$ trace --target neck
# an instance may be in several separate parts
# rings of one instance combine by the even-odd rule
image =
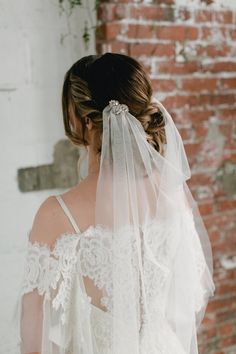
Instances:
[[[94,149],[92,149],[89,145],[88,150],[88,177],[91,176],[98,175],[99,171],[99,168],[100,164],[98,159],[98,155],[95,153]]]

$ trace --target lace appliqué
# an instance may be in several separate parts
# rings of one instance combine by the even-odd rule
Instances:
[[[103,289],[104,296],[101,299],[101,304],[111,311],[112,307],[111,301],[112,287],[112,271],[111,267],[112,261],[112,236],[111,231],[106,229],[99,225],[94,229],[90,229],[83,234],[83,237],[80,238],[80,242],[78,254],[80,265],[81,272],[84,277],[88,276],[94,283],[99,289]]]
[[[92,307],[91,312],[91,323],[93,328],[93,332],[96,339],[96,342],[99,352],[106,354],[103,352],[107,349],[110,354],[111,344],[111,336],[112,322],[112,318],[109,313],[106,313],[101,310],[94,307]]]
[[[139,265],[136,243],[133,230],[128,226],[123,228],[115,239],[119,244],[119,254],[117,250],[117,245],[113,242],[114,238],[110,230],[98,225],[94,227],[90,227],[81,234],[61,235],[52,251],[47,245],[43,245],[36,242],[32,243],[29,241],[22,292],[27,293],[37,288],[40,295],[44,294],[47,298],[52,300],[52,305],[55,310],[61,310],[61,322],[66,323],[74,275],[79,271],[85,276],[89,277],[102,292],[101,304],[107,308],[108,312],[112,312],[112,296],[113,292],[112,271],[123,271],[117,279],[122,279],[121,289],[125,290],[121,295],[123,308],[127,308],[127,319],[129,315],[129,305],[126,300],[126,294],[133,286],[134,301],[139,312],[139,298],[143,302],[145,296],[145,303],[155,318],[156,312],[164,310],[165,290],[171,271],[171,262],[173,258],[178,240],[176,236],[174,223],[169,223],[165,220],[158,219],[146,224],[142,227],[142,254],[145,295],[142,291],[139,276]],[[199,279],[199,285],[201,285],[201,278],[206,268],[205,261],[198,235],[193,235],[194,242],[193,246]],[[200,309],[205,296],[204,283],[202,286],[198,286],[195,299],[196,303],[196,310]],[[136,284],[130,284],[129,272],[134,268],[137,279]],[[187,216],[184,216],[185,223],[189,223],[189,230],[192,234],[196,231],[192,222]],[[116,247],[116,252],[113,252],[113,247]],[[115,284],[118,288],[120,284]]]
[[[173,224],[169,225],[164,219],[159,222],[153,222],[146,225],[145,230],[144,264],[144,274],[146,293],[149,306],[151,306],[153,310],[163,311],[164,307],[164,298],[165,292],[164,290],[171,272],[171,262],[174,252],[174,238],[175,236]]]
[[[196,230],[193,218],[193,216],[190,212],[186,217],[185,222],[187,225],[190,234],[192,238],[192,251],[194,255],[195,265],[196,265],[197,277],[198,280],[195,292],[195,311],[198,312],[202,309],[202,305],[206,303],[207,291],[204,285],[204,276],[206,275],[207,267],[199,236]]]
[[[66,322],[67,314],[69,309],[71,289],[73,282],[73,277],[75,273],[77,260],[76,253],[76,247],[78,240],[78,235],[62,235],[57,241],[54,249],[50,250],[49,246],[34,242],[29,241],[28,246],[23,279],[22,290],[22,295],[37,289],[40,296],[43,295],[49,300],[51,299],[52,289],[58,289],[52,300],[52,305],[55,310],[62,309],[61,320],[63,324]]]
[[[45,245],[41,245],[36,242],[34,243],[28,242],[27,256],[26,257],[24,273],[22,288],[22,295],[32,291],[37,288],[40,295],[43,295],[44,293],[48,294],[48,292],[51,282],[56,280],[57,259],[50,259],[50,249]]]

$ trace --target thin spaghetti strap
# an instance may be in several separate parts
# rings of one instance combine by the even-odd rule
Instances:
[[[76,232],[76,233],[80,233],[81,232],[78,226],[69,210],[62,197],[60,196],[62,195],[57,195],[59,196],[55,196],[58,201],[60,204],[65,213],[69,219]]]

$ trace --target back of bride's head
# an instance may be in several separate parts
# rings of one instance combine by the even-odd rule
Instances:
[[[125,55],[113,53],[107,53],[103,55],[91,55],[84,57],[72,65],[66,74],[63,86],[62,99],[64,125],[66,134],[74,144],[87,146],[89,143],[86,130],[86,117],[90,118],[93,124],[94,133],[94,145],[97,153],[100,154],[101,150],[102,128],[103,128],[102,111],[108,105],[110,100],[117,100],[121,103],[127,105],[131,114],[135,116],[141,123],[146,133],[148,142],[158,151],[162,154],[165,140],[164,118],[156,103],[152,101],[152,89],[150,81],[141,64],[134,59]],[[76,129],[71,129],[72,118],[76,123]]]

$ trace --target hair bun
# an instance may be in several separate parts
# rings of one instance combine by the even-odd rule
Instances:
[[[146,113],[144,117],[142,118],[146,133],[148,142],[158,151],[162,154],[163,152],[165,142],[166,144],[165,127],[165,120],[164,116],[162,112],[155,102],[151,102],[145,113]]]
[[[148,126],[148,130],[150,130],[158,128],[164,127],[165,123],[163,114],[159,108],[157,107],[155,107],[155,111],[154,112],[150,112],[150,120]]]

